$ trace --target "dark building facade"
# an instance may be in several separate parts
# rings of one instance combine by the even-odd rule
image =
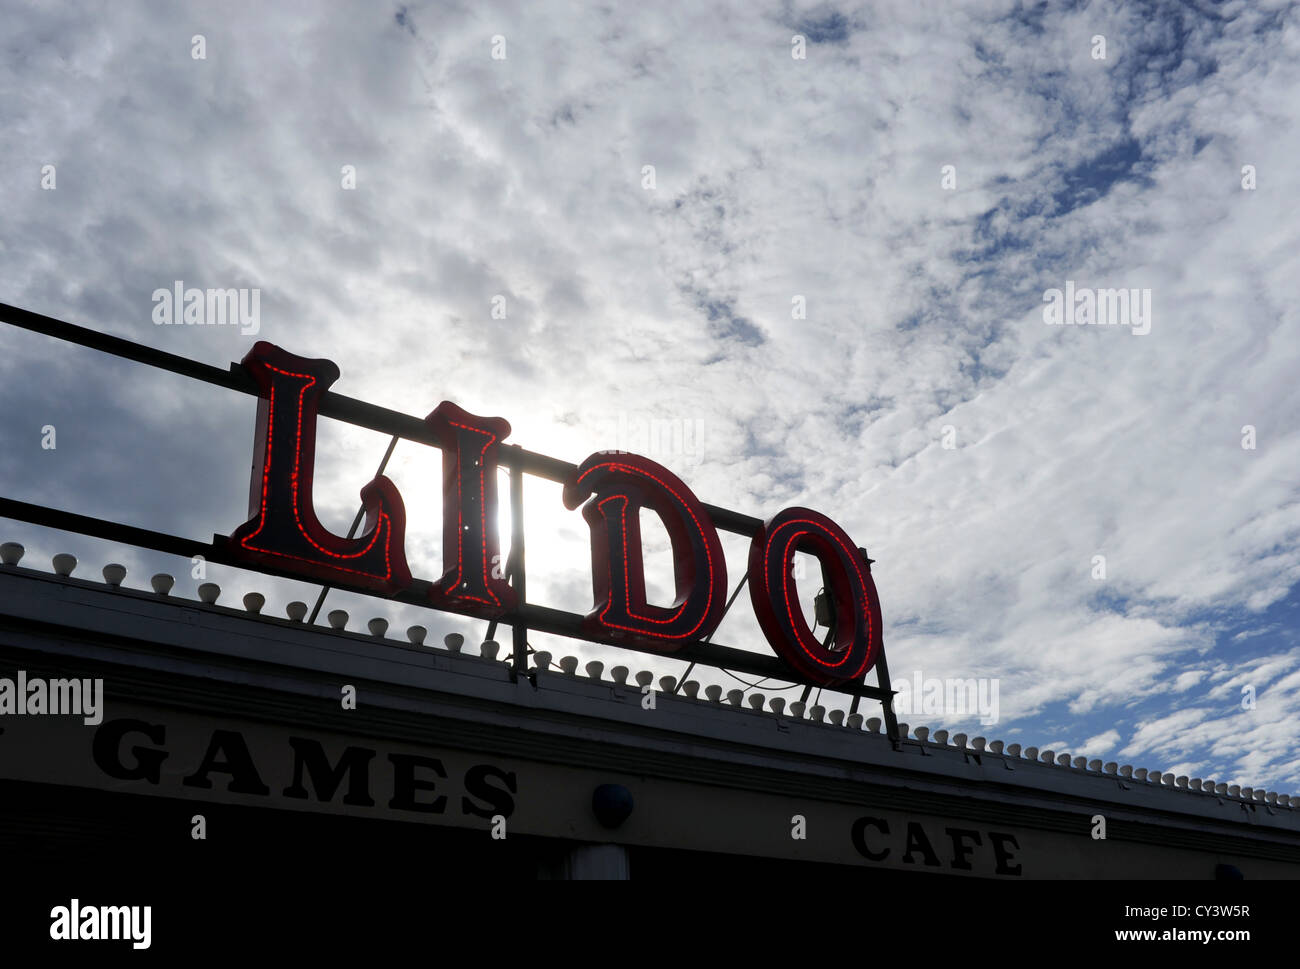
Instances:
[[[378,870],[400,857],[462,879],[721,877],[827,874],[884,881],[938,877],[990,879],[1300,877],[1300,806],[1271,792],[1193,790],[1185,779],[1124,777],[1114,766],[1045,764],[978,739],[957,745],[904,735],[895,745],[876,720],[833,723],[642,687],[636,676],[535,665],[523,676],[507,662],[43,572],[20,564],[0,567],[0,678],[103,680],[104,699],[95,724],[71,714],[0,716],[0,853],[20,863],[90,858],[162,871],[265,872],[268,857],[306,872],[342,864]]]

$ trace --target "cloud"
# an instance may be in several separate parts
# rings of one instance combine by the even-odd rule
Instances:
[[[1097,756],[1105,754],[1113,749],[1120,739],[1119,732],[1113,729],[1088,739],[1079,749],[1078,753],[1085,756]]]
[[[1195,763],[1260,784],[1300,784],[1293,756],[1300,703],[1293,677],[1300,512],[1294,468],[1300,405],[1296,226],[1279,217],[1300,189],[1298,123],[1280,108],[1300,93],[1300,32],[1291,13],[1269,4],[1107,9],[983,4],[973,7],[681,4],[593,12],[579,21],[549,5],[405,5],[287,12],[251,5],[114,5],[113,14],[27,9],[9,15],[0,112],[5,300],[223,367],[253,342],[233,327],[154,327],[149,294],[172,283],[262,290],[262,339],[340,363],[339,392],[421,416],[443,399],[512,421],[514,442],[573,461],[606,446],[620,418],[700,423],[707,449],[669,443],[652,452],[709,502],[765,517],[796,503],[827,512],[876,557],[891,665],[939,676],[999,676],[1004,730],[1089,745],[1120,731],[1127,757]],[[205,539],[243,521],[251,404],[8,330],[0,335],[6,494]],[[323,423],[318,504],[331,527],[344,531],[386,442],[379,436]],[[1064,284],[1150,289],[1154,319],[1146,337],[1119,327],[1045,327],[1041,294]],[[529,552],[556,535],[546,571],[528,577],[537,601],[570,603],[590,586],[582,530],[540,504]],[[438,484],[415,463],[401,465],[415,560],[438,572]],[[742,597],[717,639],[766,652]],[[1237,697],[1245,676],[1256,675],[1262,703],[1244,730]],[[46,556],[62,540],[13,525],[10,531]],[[60,449],[41,453],[39,427],[57,424]],[[730,544],[732,583],[744,572],[743,544]],[[637,656],[630,661],[677,674],[683,664]],[[57,190],[40,188],[43,165],[56,166]],[[791,57],[794,32],[809,40],[805,60]],[[1258,188],[1242,188],[1242,166],[1254,166]],[[206,37],[206,60],[192,59],[194,35]]]

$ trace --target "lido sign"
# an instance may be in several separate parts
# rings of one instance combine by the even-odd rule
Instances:
[[[582,621],[581,635],[593,641],[667,653],[708,638],[723,618],[729,580],[718,534],[703,504],[672,472],[645,457],[621,452],[596,452],[577,466],[563,483],[562,501],[571,511],[579,508],[590,530],[594,606]],[[403,500],[391,479],[379,474],[361,490],[366,525],[360,537],[344,538],[325,529],[314,514],[312,497],[316,424],[320,399],[341,374],[333,361],[299,357],[267,342],[258,342],[241,362],[258,385],[259,403],[248,520],[231,535],[228,548],[235,562],[274,569],[342,587],[395,596],[413,583],[404,552],[406,519]],[[866,556],[833,521],[814,511],[796,507],[783,510],[763,523],[752,538],[748,560],[750,599],[768,643],[800,679],[822,686],[858,681],[874,664],[881,649],[881,612]],[[427,604],[439,609],[508,622],[518,604],[515,590],[493,563],[501,561],[497,521],[497,471],[501,445],[511,430],[506,419],[474,415],[445,400],[424,420],[443,457],[443,575],[430,585]],[[675,600],[669,606],[647,603],[639,529],[640,510],[654,510],[669,533],[674,565]],[[803,613],[792,572],[796,550],[816,556],[828,581],[833,634],[825,644],[816,638]]]

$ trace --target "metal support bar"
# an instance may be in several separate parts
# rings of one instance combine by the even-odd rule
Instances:
[[[213,545],[168,534],[12,499],[0,497],[0,516],[52,528],[189,558],[200,556],[213,561]]]
[[[511,557],[515,566],[512,578],[512,586],[516,594],[516,616],[512,619],[513,639],[513,670],[516,676],[526,675],[528,658],[528,627],[523,618],[527,606],[526,583],[523,493],[523,473],[519,470],[512,470],[510,477],[511,517]]]
[[[514,626],[514,671],[527,670],[528,629],[590,641],[580,616],[527,603],[524,569],[523,474],[533,474],[561,484],[576,471],[576,465],[510,444],[502,444],[498,463],[511,471],[512,541],[508,577],[517,594],[517,607],[499,619]],[[0,302],[0,322],[252,396],[260,396],[257,384],[241,365],[233,362],[227,370]],[[215,534],[211,544],[6,498],[0,498],[0,516],[188,558],[200,555],[216,564],[246,569],[248,564],[230,555],[227,537]],[[319,399],[319,414],[393,437],[380,468],[381,474],[399,437],[439,448],[425,420],[328,391]],[[689,662],[687,676],[697,663],[788,681],[791,670],[778,658],[713,644],[709,639],[686,646],[674,655]],[[892,694],[883,645],[877,663],[878,689],[861,683],[841,684],[831,689],[854,696],[854,710],[861,696],[882,701],[888,734],[898,744],[898,726],[892,706]],[[707,504],[703,507],[716,528],[753,538],[763,523],[758,518]],[[390,597],[360,589],[351,591],[427,607],[430,581],[414,579],[408,588]],[[261,573],[301,581],[301,575],[271,567],[258,567]],[[311,617],[316,619],[329,587],[324,586]],[[348,535],[352,537],[360,526],[363,513],[359,512]],[[748,578],[747,573],[727,604],[728,610]],[[861,550],[869,569],[871,561]],[[495,634],[495,620],[488,632]]]
[[[258,386],[239,368],[238,372],[225,370],[151,347],[6,304],[0,302],[0,320],[14,326],[178,374],[254,395],[258,394]]]
[[[231,363],[227,370],[16,307],[0,302],[0,321],[21,328],[256,397],[261,393],[254,380],[239,363]],[[318,399],[319,415],[438,448],[424,419],[328,391]],[[501,466],[562,483],[577,469],[575,464],[525,449],[513,444],[502,444],[499,456]],[[704,508],[716,528],[750,537],[763,525],[760,519],[705,503]]]
[[[309,625],[315,623],[328,592],[333,587],[326,583],[321,589],[315,604],[307,621]],[[382,475],[399,439],[395,434],[391,439],[374,477]],[[357,512],[347,534],[349,540],[354,537],[362,522],[365,509],[363,504]]]
[[[735,600],[747,582],[749,574],[747,570],[728,600],[718,622],[719,626],[729,611]],[[689,664],[687,669],[675,686],[672,695],[676,695],[681,689],[684,683],[697,664],[693,659]],[[703,639],[704,644],[710,642],[717,626]]]
[[[679,679],[674,688],[672,695],[675,695],[679,693],[682,687],[689,677],[696,664],[695,661],[691,661],[688,665],[687,669]]]
[[[901,742],[896,714],[893,708],[893,692],[890,687],[891,681],[889,676],[883,641],[876,665],[878,687],[883,696],[881,700],[887,735],[897,749]]]
[[[896,713],[893,708],[893,700],[892,681],[889,674],[882,632],[880,651],[875,665],[877,678],[878,692],[882,695],[881,700],[886,733],[895,749],[900,749],[901,741]],[[870,558],[865,548],[859,548],[860,555],[869,574],[874,560]],[[857,700],[855,697],[854,707],[855,711]]]
[[[199,554],[212,563],[247,570],[249,565],[230,554],[228,537],[216,534],[210,544],[7,498],[0,498],[0,517],[16,520],[188,558]],[[775,655],[766,655],[710,642],[690,644],[673,653],[674,658],[755,676],[791,682],[792,674],[788,666]],[[524,604],[501,618],[510,625],[517,621],[529,629],[593,643],[580,615],[535,604]],[[404,591],[389,595],[362,588],[349,590],[357,594],[428,608],[429,580],[415,578]],[[860,683],[839,684],[831,689],[837,692],[880,700],[887,699],[892,694]],[[304,580],[301,574],[260,564],[255,571],[261,574],[298,581]],[[443,606],[443,611],[474,617],[474,612]],[[614,643],[620,648],[637,650],[634,646]],[[658,651],[638,650],[662,656]]]
[[[719,620],[718,625],[720,625],[734,603],[735,600],[748,581],[749,572],[747,570],[725,605],[724,610]],[[710,642],[714,633],[711,631],[703,642]],[[717,627],[715,626],[715,632]]]
[[[507,560],[504,576],[508,583],[512,583],[513,577],[515,573],[515,561],[514,550],[513,547]],[[494,640],[500,620],[497,617],[490,620],[485,640]]]

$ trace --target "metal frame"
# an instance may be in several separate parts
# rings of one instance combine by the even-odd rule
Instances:
[[[523,477],[528,473],[561,484],[577,466],[512,444],[502,444],[499,464],[509,470],[512,532],[507,572],[520,604],[499,620],[513,626],[513,671],[526,676],[529,629],[590,642],[580,629],[581,615],[527,603],[523,514]],[[0,302],[0,322],[256,397],[260,394],[251,376],[236,362],[226,370]],[[247,569],[249,564],[232,559],[227,548],[228,536],[214,535],[211,544],[26,502],[0,497],[0,516],[116,542],[192,558],[197,555],[218,564]],[[319,401],[319,414],[392,436],[385,463],[399,437],[438,448],[423,419],[327,391]],[[795,683],[792,672],[780,659],[705,641],[692,643],[672,653],[638,650],[657,656]],[[824,689],[853,696],[853,713],[862,697],[881,701],[887,733],[895,744],[900,743],[883,643],[875,666],[877,687],[858,681]],[[752,538],[762,524],[760,519],[705,503],[704,508],[715,528]],[[355,588],[347,591],[428,607],[429,581],[415,578],[407,589],[391,597]],[[265,566],[255,570],[303,582],[302,576]],[[495,634],[496,620],[489,626],[489,639]]]

